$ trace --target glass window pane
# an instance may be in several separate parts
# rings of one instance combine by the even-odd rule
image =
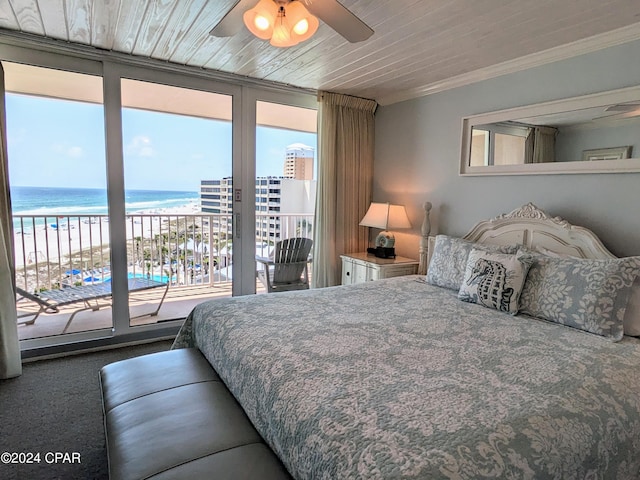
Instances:
[[[133,325],[186,317],[194,305],[214,295],[231,296],[231,245],[226,244],[232,230],[231,203],[220,194],[221,188],[231,186],[232,164],[232,96],[134,80],[122,79],[123,138],[127,224],[128,275],[130,284],[130,314]],[[154,288],[133,291],[151,284]],[[157,315],[148,315],[155,312],[163,301]]]
[[[484,130],[473,128],[472,132],[472,136],[470,158],[470,166],[484,166],[488,165],[489,159],[489,132]]]
[[[313,238],[313,222],[317,177],[316,157],[317,145],[317,111],[311,109],[260,101],[257,104],[256,157],[256,185],[260,186],[256,191],[256,255],[262,257],[273,256],[277,242],[287,238],[300,237]],[[257,267],[259,276],[255,289],[259,292],[265,291],[264,281],[259,279],[264,276],[264,264],[258,263]]]
[[[3,62],[6,84],[6,103],[9,171],[15,241],[16,283],[21,290],[31,294],[36,293],[51,303],[64,302],[68,286],[82,287],[83,294],[95,285],[100,285],[109,280],[109,240],[102,84],[102,77]],[[17,304],[21,322],[35,319],[34,323],[20,325],[18,332],[21,339],[33,338],[112,327],[111,312],[108,298],[103,297],[89,310],[81,300],[38,314],[39,305],[27,297],[21,297]]]

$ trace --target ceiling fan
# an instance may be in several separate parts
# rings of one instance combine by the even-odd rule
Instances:
[[[595,118],[592,120],[608,120],[626,118],[630,118],[640,116],[640,103],[626,103],[622,104],[618,104],[612,105],[606,108],[603,112],[611,112],[609,113]]]
[[[340,3],[336,0],[238,0],[214,28],[210,31],[211,35],[218,37],[226,37],[234,35],[241,30],[243,23],[257,37],[269,41],[273,46],[284,47],[292,46],[311,37],[318,28],[318,17],[325,23],[351,43],[361,42],[369,38],[374,32],[371,28]]]

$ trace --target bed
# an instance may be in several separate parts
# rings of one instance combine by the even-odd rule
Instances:
[[[194,308],[175,341],[173,349],[194,347],[200,350],[245,411],[252,424],[295,479],[353,479],[414,478],[418,479],[547,478],[640,479],[640,340],[625,334],[627,306],[640,288],[638,258],[618,261],[590,231],[549,216],[531,204],[478,224],[462,239],[430,237],[426,228],[420,255],[422,270],[429,264],[429,274],[392,278],[364,284],[208,301]],[[464,242],[467,267],[472,254],[486,259],[514,254],[528,270],[520,281],[509,272],[508,279],[522,282],[518,299],[529,313],[560,315],[560,322],[506,310],[512,305],[501,292],[498,310],[481,304],[481,285],[476,284],[475,297],[434,283],[447,283],[448,277],[436,278],[445,258],[464,257],[447,242]],[[580,262],[606,267],[614,300],[588,303],[595,293],[568,282]],[[538,282],[543,268],[559,268],[567,278],[551,290]],[[573,305],[562,294],[563,289],[582,291]],[[607,267],[623,263],[614,276]],[[463,282],[475,274],[465,267]],[[588,281],[602,277],[591,270]]]

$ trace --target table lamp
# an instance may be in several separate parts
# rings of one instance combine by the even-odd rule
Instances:
[[[359,225],[364,226],[382,229],[383,231],[378,234],[375,241],[375,248],[369,248],[368,252],[380,258],[395,258],[395,237],[389,230],[412,228],[409,220],[404,205],[393,205],[389,203],[380,203],[372,202],[367,212],[361,221]]]

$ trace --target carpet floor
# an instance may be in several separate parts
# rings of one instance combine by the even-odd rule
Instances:
[[[108,472],[100,388],[98,372],[102,366],[120,360],[158,351],[168,350],[172,343],[168,341],[150,343],[23,364],[23,376],[0,382],[0,479],[6,480],[75,479],[108,479]],[[27,454],[39,455],[39,463],[23,464],[5,463],[4,452]],[[56,453],[69,453],[67,457],[55,457]]]

